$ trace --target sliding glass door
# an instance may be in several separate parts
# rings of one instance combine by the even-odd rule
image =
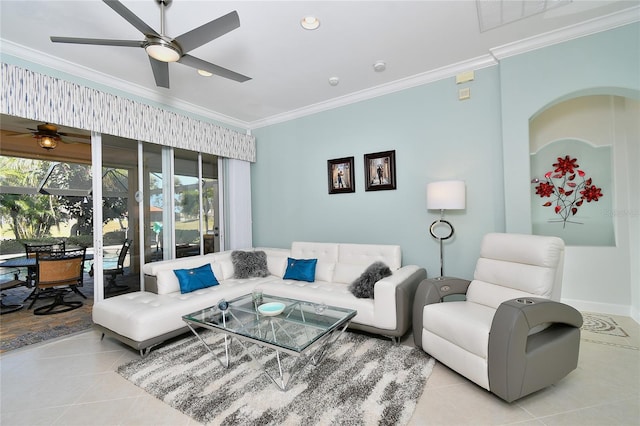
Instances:
[[[100,275],[103,285],[105,298],[120,294],[139,290],[141,281],[140,276],[141,262],[139,246],[140,230],[138,223],[139,210],[135,195],[139,188],[137,175],[138,171],[137,141],[102,134],[101,139],[102,151],[101,185],[102,193],[102,270]]]

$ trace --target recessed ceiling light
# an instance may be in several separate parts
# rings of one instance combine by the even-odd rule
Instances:
[[[204,70],[198,69],[197,71],[199,75],[203,76],[204,77],[211,77],[213,74],[209,72]]]
[[[305,16],[301,21],[301,26],[306,29],[309,30],[313,30],[317,29],[320,25],[320,22],[316,17],[312,16]]]

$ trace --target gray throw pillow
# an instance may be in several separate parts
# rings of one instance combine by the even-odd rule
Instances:
[[[360,277],[350,284],[349,289],[356,298],[374,298],[374,287],[376,282],[384,278],[392,275],[390,268],[382,262],[378,261],[372,264],[362,273]]]
[[[234,268],[234,278],[266,277],[270,275],[267,266],[267,259],[265,251],[233,251],[231,255]]]

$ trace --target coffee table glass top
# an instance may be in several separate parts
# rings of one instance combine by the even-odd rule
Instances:
[[[274,302],[279,302],[285,305],[284,310],[279,314],[274,316],[264,315],[257,311],[251,294],[228,301],[228,308],[223,312],[218,305],[200,310],[184,316],[183,319],[189,323],[215,329],[256,340],[270,346],[281,348],[300,353],[324,336],[329,334],[350,320],[356,315],[357,311],[353,310],[263,294],[262,304]]]

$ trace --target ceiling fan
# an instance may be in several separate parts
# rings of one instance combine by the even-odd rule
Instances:
[[[62,137],[81,139],[89,141],[91,136],[80,134],[64,132],[60,132],[56,125],[48,123],[38,125],[36,129],[27,128],[31,133],[18,133],[14,135],[19,137],[30,136],[36,139],[41,147],[48,150],[54,149],[57,145],[59,141],[68,144],[81,143],[79,142],[71,141]]]
[[[226,78],[239,82],[250,80],[251,78],[187,54],[188,52],[209,42],[239,27],[240,25],[238,14],[234,11],[174,38],[164,35],[164,15],[165,9],[173,0],[155,0],[160,6],[160,33],[157,32],[134,14],[120,2],[116,0],[102,0],[123,18],[140,31],[145,36],[143,41],[131,40],[99,39],[50,36],[51,41],[57,43],[65,43],[131,47],[141,47],[145,49],[149,57],[156,84],[160,87],[169,88],[169,75],[168,62],[176,62]]]

